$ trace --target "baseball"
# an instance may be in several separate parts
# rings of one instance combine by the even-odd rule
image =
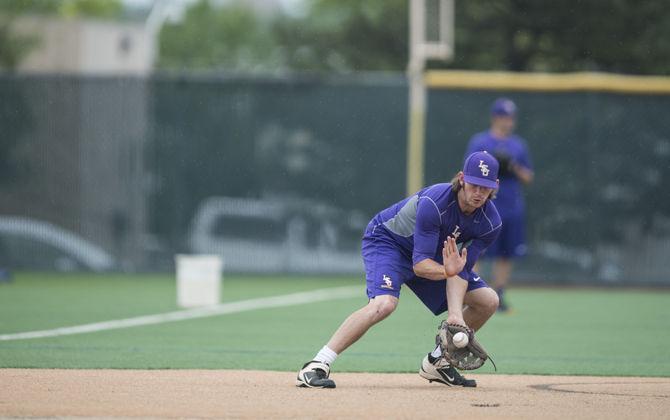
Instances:
[[[468,335],[462,332],[457,332],[453,337],[453,341],[454,345],[458,348],[462,348],[468,345],[469,340]]]

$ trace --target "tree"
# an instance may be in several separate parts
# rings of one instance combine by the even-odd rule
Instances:
[[[267,17],[261,17],[250,7],[243,2],[235,2],[216,7],[208,0],[202,0],[190,7],[181,23],[164,25],[160,35],[160,49],[159,68],[178,69],[224,69],[238,71],[265,71],[298,70],[343,72],[357,70],[396,70],[405,66],[407,45],[406,0],[394,0],[362,2],[355,0],[317,0],[310,3],[306,16],[296,17],[280,13]]]
[[[280,62],[278,51],[270,33],[269,23],[263,20],[241,1],[221,7],[215,7],[207,0],[202,0],[187,10],[183,22],[163,25],[160,35],[160,54],[158,64],[159,68],[176,69],[224,69],[240,71],[252,71],[256,69],[268,70],[279,66]]]
[[[278,43],[282,46],[286,65],[292,69],[342,72],[380,70],[401,71],[406,68],[408,56],[408,19],[407,0],[370,0],[362,2],[358,0],[313,0],[305,16],[299,18],[281,17],[275,22],[274,31]]]
[[[85,17],[106,18],[111,19],[120,17],[123,10],[123,5],[121,0],[62,0],[55,2],[59,5],[57,11],[61,16],[70,17]]]
[[[670,70],[670,26],[666,24],[670,19],[670,11],[662,1],[646,1],[622,0],[606,2],[595,0],[540,2],[527,0],[463,1],[456,0],[456,57],[449,67],[472,69],[526,71],[598,71],[645,74],[667,74]]]
[[[408,0],[312,0],[307,2],[304,15],[295,17],[280,13],[263,19],[242,3],[216,7],[206,0],[202,0],[190,9],[184,22],[166,27],[161,35],[161,66],[173,68],[222,68],[246,71],[250,69],[263,71],[294,70],[333,72],[367,71],[372,70],[405,71],[408,55]],[[430,62],[430,67],[488,70],[532,71],[598,71],[641,74],[669,74],[670,68],[670,10],[662,0],[614,0],[607,2],[596,0],[558,0],[551,2],[540,2],[529,0],[455,0],[455,58],[450,62]]]

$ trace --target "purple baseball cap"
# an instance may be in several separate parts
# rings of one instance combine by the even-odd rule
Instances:
[[[466,158],[463,169],[465,182],[476,185],[488,188],[497,189],[498,187],[497,179],[498,179],[499,164],[496,158],[492,155],[485,151],[473,153]]]
[[[515,103],[511,99],[505,98],[499,98],[495,100],[491,107],[491,116],[510,116],[514,117],[517,113],[517,107]]]

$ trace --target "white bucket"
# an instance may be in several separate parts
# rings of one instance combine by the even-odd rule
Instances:
[[[175,256],[177,284],[177,306],[187,308],[219,304],[221,291],[223,261],[220,256],[212,255],[184,255],[180,254]]]

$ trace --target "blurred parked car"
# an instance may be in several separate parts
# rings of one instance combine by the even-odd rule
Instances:
[[[73,233],[50,223],[23,217],[9,216],[0,216],[0,267],[11,270],[68,271],[104,271],[116,269],[118,265],[114,257],[98,246]]]
[[[347,211],[307,200],[251,199],[224,197],[210,197],[200,205],[193,219],[189,235],[189,244],[192,252],[222,255],[224,262],[224,270],[236,272],[312,272],[355,273],[363,271],[360,250],[361,238],[368,220],[359,211]]]

